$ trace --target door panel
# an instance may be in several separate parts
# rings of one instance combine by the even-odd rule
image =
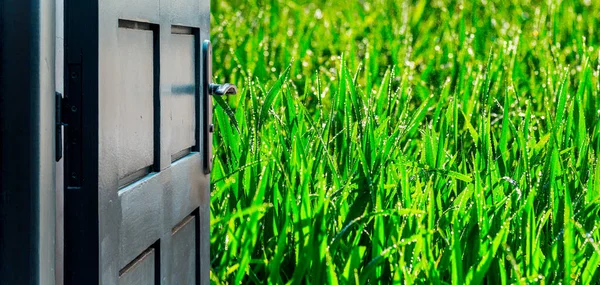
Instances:
[[[144,250],[157,241],[160,237],[162,229],[163,209],[162,205],[163,197],[163,187],[159,175],[154,174],[127,187],[119,192],[119,199],[121,203],[121,231],[119,243],[120,249],[119,270],[129,263]]]
[[[120,20],[117,31],[118,65],[115,74],[115,93],[111,94],[114,106],[110,111],[116,120],[117,125],[114,129],[118,138],[118,144],[114,146],[118,161],[118,171],[119,187],[129,184],[147,174],[154,161],[154,65],[154,33],[148,24]]]
[[[155,280],[156,276],[155,271],[155,267],[156,257],[154,248],[150,248],[145,251],[137,258],[127,267],[122,270],[119,275],[119,285],[150,285],[155,284]]]
[[[71,79],[69,95],[72,99],[80,98],[84,112],[81,117],[73,116],[71,120],[81,120],[84,132],[96,131],[95,135],[81,137],[84,145],[97,147],[96,151],[85,152],[73,147],[65,156],[76,162],[79,154],[82,158],[85,176],[80,188],[66,186],[65,194],[71,208],[67,231],[75,231],[64,242],[78,249],[66,250],[68,284],[209,284],[209,175],[203,174],[202,163],[205,158],[201,157],[203,125],[200,103],[207,94],[202,94],[200,43],[208,38],[209,16],[209,0],[86,0],[87,5],[67,0],[67,20],[72,29],[66,39],[69,50],[67,62],[72,70],[81,69],[82,77],[97,75],[97,83]],[[81,199],[89,199],[88,205],[96,205],[96,211],[76,206]],[[96,37],[89,37],[95,29],[84,30],[77,26],[98,23]],[[78,243],[77,236],[97,239]],[[90,254],[88,260],[96,258],[97,263],[85,262],[84,254]],[[79,90],[75,84],[79,82],[83,85]],[[97,5],[97,12],[89,6]],[[94,222],[98,227],[94,236]],[[97,280],[89,275],[97,274]],[[84,56],[78,58],[78,51]]]
[[[173,259],[170,284],[193,285],[197,277],[196,272],[196,225],[196,217],[192,215],[186,218],[172,230],[172,242],[171,259]]]
[[[195,62],[196,42],[196,36],[192,28],[179,26],[172,26],[171,31],[171,67],[172,73],[170,104],[170,118],[172,131],[170,144],[171,150],[171,161],[174,161],[188,154],[192,148],[196,145],[195,135],[196,129],[196,91],[197,87],[196,80],[196,66]]]
[[[196,174],[201,171],[201,162],[200,157],[197,153],[193,153],[189,156],[173,163],[171,167],[163,171],[169,179],[163,181],[163,191],[167,197],[168,204],[164,204],[164,210],[170,212],[165,214],[168,220],[166,222],[170,228],[173,228],[189,215],[193,212],[198,210],[198,205],[204,205],[209,203],[208,191],[197,191],[193,185],[209,185],[208,177]]]

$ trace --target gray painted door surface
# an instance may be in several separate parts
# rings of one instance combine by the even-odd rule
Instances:
[[[202,83],[202,42],[209,38],[209,0],[120,0],[86,1],[98,7],[91,8],[72,0],[66,0],[66,83],[67,110],[72,111],[66,137],[65,187],[65,284],[81,284],[97,278],[99,284],[209,284],[209,175],[204,173],[202,151],[204,137],[203,104]],[[95,201],[87,195],[97,195]]]

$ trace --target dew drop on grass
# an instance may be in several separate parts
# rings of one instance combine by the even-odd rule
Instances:
[[[314,15],[316,19],[321,19],[323,18],[323,14],[321,10],[320,9],[316,9],[315,13]]]

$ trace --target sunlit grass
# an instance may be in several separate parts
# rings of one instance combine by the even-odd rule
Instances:
[[[332,284],[447,283],[461,284],[592,283],[600,281],[600,169],[597,165],[600,148],[600,75],[600,3],[596,1],[365,1],[213,0],[212,36],[216,79],[240,85],[240,96],[215,99],[215,159],[211,205],[211,279],[216,283]]]

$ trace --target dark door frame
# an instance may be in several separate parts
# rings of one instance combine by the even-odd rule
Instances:
[[[98,176],[98,119],[97,115],[98,103],[98,0],[65,0],[64,27],[65,44],[64,71],[65,104],[63,106],[63,119],[68,125],[65,132],[64,177],[64,216],[69,218],[64,219],[64,284],[99,284],[99,250]],[[92,247],[98,250],[89,250],[83,255],[80,249],[91,249]]]

